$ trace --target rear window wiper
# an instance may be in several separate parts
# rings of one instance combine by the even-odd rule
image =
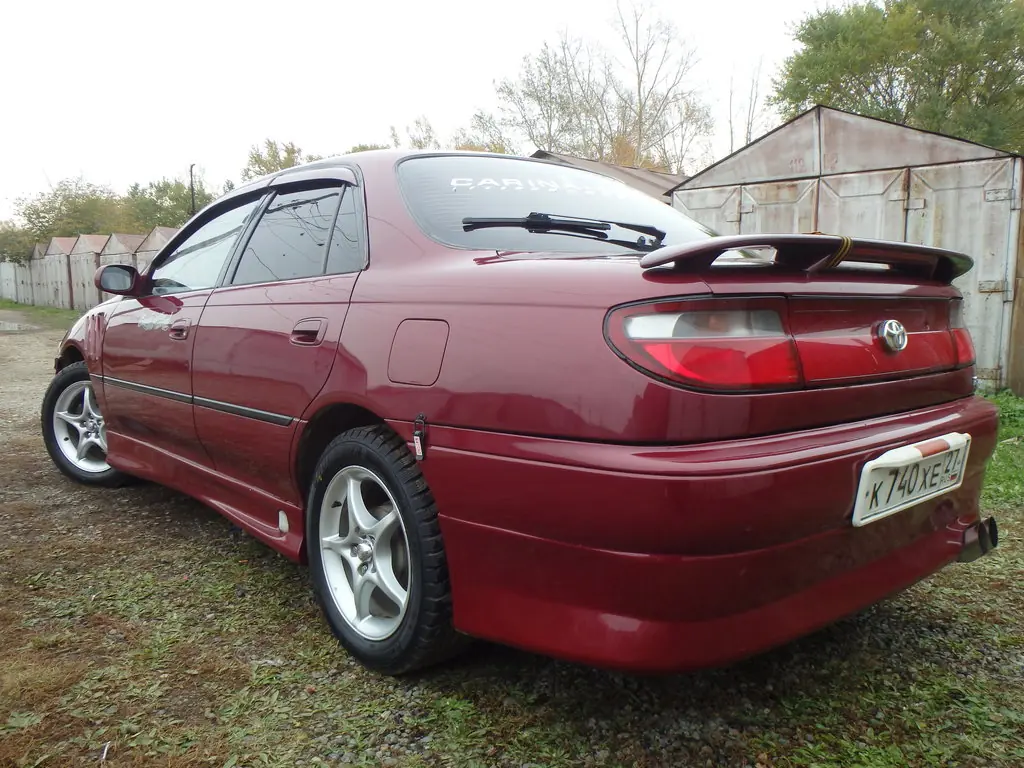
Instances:
[[[651,251],[660,247],[666,235],[664,231],[648,225],[580,217],[557,216],[545,213],[531,212],[528,216],[509,218],[467,217],[462,220],[464,232],[487,228],[518,227],[533,232],[550,232],[592,237],[608,243],[643,251]],[[609,238],[608,233],[613,226],[637,232],[652,239],[642,237],[635,241]]]

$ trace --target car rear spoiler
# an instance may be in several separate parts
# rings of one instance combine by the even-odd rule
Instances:
[[[883,265],[895,271],[949,283],[973,268],[973,260],[964,254],[934,247],[909,243],[849,238],[844,236],[817,234],[763,234],[720,236],[673,246],[667,246],[645,254],[640,259],[640,266],[645,269],[671,264],[679,271],[698,272],[710,269],[721,255],[728,251],[747,249],[772,248],[776,253],[774,262],[762,262],[767,266],[810,273],[838,268],[844,261]]]

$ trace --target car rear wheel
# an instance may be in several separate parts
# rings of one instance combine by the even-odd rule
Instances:
[[[306,540],[313,587],[328,624],[343,646],[366,667],[388,674],[402,674],[443,661],[458,652],[467,641],[452,628],[451,599],[445,554],[438,524],[436,506],[417,465],[401,438],[382,425],[345,431],[327,447],[315,472],[308,503]]]
[[[91,485],[120,486],[132,478],[110,466],[107,460],[106,424],[97,404],[87,367],[84,362],[77,362],[67,366],[59,371],[50,383],[43,401],[41,423],[45,446],[55,465],[66,475],[79,482]]]

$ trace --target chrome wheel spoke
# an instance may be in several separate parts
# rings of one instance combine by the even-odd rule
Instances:
[[[92,439],[93,438],[83,437],[79,440],[76,450],[76,458],[80,460],[84,459],[87,455],[90,447],[95,444]]]
[[[93,398],[92,386],[86,386],[83,392],[83,416],[92,419],[100,419],[98,409],[95,405]]]
[[[373,577],[374,584],[382,593],[400,609],[404,610],[408,597],[407,591],[398,580],[391,565],[389,554],[386,562],[377,560],[377,570]]]
[[[321,541],[321,545],[324,550],[333,552],[344,557],[350,547],[350,543],[348,541],[348,537],[342,537],[336,534],[322,537]]]
[[[355,606],[355,618],[357,622],[362,622],[371,616],[371,603],[373,592],[376,586],[372,580],[365,575],[359,573],[359,569],[356,569],[353,574],[352,588]]]
[[[104,454],[104,456],[107,452],[107,446],[105,425],[100,419],[95,437],[95,443]]]
[[[55,411],[54,417],[80,431],[82,430],[83,414],[73,414],[67,411]]]
[[[353,475],[348,478],[346,493],[346,502],[349,518],[349,531],[369,531],[377,522],[366,506],[362,494],[362,479]]]
[[[393,509],[382,518],[367,529],[367,533],[373,536],[378,542],[378,547],[380,541],[389,537],[398,528],[399,516],[397,510]]]

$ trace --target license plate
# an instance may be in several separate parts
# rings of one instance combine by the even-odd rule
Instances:
[[[862,526],[958,488],[962,483],[971,441],[970,435],[965,433],[951,433],[941,437],[894,449],[867,463],[862,470],[852,521],[854,526]]]

